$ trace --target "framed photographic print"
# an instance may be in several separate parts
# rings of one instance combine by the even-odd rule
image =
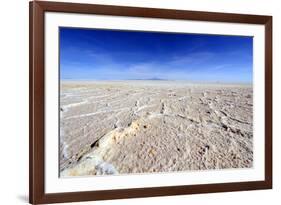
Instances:
[[[30,203],[49,203],[187,194],[263,189],[270,189],[272,185],[272,17],[268,16],[128,7],[35,1],[30,3]]]

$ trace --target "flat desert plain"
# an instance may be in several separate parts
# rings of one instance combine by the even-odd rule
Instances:
[[[253,90],[251,85],[241,84],[208,84],[204,83],[198,84],[181,81],[149,80],[145,81],[139,80],[130,80],[126,81],[61,81],[60,88],[60,176],[76,176],[118,174],[163,172],[241,168],[252,168],[253,162]]]

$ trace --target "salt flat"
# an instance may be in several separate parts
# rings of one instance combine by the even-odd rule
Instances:
[[[231,168],[251,168],[253,164],[253,99],[252,86],[248,85],[228,84],[194,84],[183,81],[153,81],[130,80],[126,81],[62,81],[60,96],[60,172],[61,176],[80,176],[89,175],[112,174],[144,173],[199,170]]]

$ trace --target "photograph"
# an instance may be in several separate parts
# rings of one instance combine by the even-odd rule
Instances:
[[[218,170],[225,169],[248,169],[253,168],[253,36],[218,35],[148,31],[116,30],[67,27],[59,27],[59,34],[59,173],[60,177],[156,173]]]

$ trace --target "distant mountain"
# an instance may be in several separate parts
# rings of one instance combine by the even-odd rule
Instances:
[[[165,79],[154,77],[153,78],[149,78],[139,79],[128,79],[131,80],[149,80],[162,81],[166,81],[169,79]]]
[[[145,79],[148,80],[166,80],[168,79],[163,79],[155,77],[153,78]]]

